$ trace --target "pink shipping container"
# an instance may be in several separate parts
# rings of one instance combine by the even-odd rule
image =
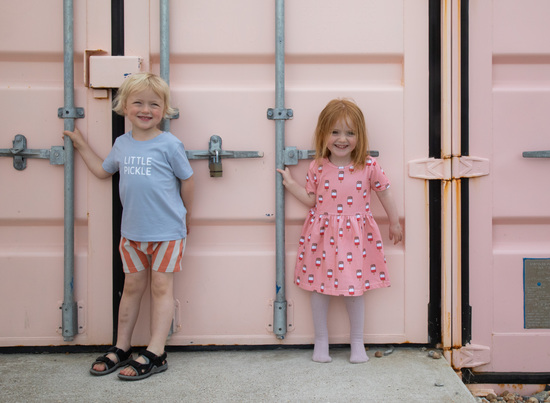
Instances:
[[[284,204],[285,245],[277,245],[276,124],[268,110],[281,111],[276,104],[276,0],[198,1],[124,0],[74,0],[74,109],[64,100],[64,61],[63,0],[23,1],[3,3],[0,19],[0,96],[4,120],[0,136],[0,347],[92,346],[112,344],[122,276],[118,253],[120,211],[116,182],[96,180],[76,153],[74,159],[74,249],[74,276],[66,280],[64,171],[69,169],[62,135],[64,123],[73,119],[97,153],[106,157],[116,136],[125,132],[124,121],[111,113],[112,94],[127,75],[140,71],[162,72],[162,7],[169,3],[169,77],[174,105],[181,114],[169,127],[192,155],[206,157],[191,160],[196,184],[195,210],[184,258],[184,271],[175,278],[175,315],[169,345],[306,345],[314,342],[309,295],[292,284],[298,237],[307,209],[288,194]],[[550,371],[550,191],[545,179],[550,151],[550,139],[544,128],[550,126],[550,27],[546,24],[550,3],[544,0],[448,0],[293,0],[284,4],[285,106],[292,118],[283,120],[286,155],[295,147],[294,176],[304,181],[317,115],[331,98],[352,97],[365,112],[370,145],[391,179],[406,240],[395,246],[388,240],[388,221],[377,199],[370,205],[384,236],[392,288],[366,292],[365,343],[441,345],[447,358],[468,383],[548,383]],[[330,343],[348,343],[349,327],[343,302],[334,301],[329,312]],[[222,176],[212,178],[209,168],[214,138],[219,135]],[[133,342],[142,346],[148,339],[146,298]],[[277,250],[284,250],[286,282],[277,284]],[[277,295],[282,286],[287,314],[280,328]],[[67,317],[66,288],[72,291],[74,318]]]

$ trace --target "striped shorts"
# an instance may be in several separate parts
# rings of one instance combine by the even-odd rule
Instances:
[[[160,272],[178,272],[182,270],[181,262],[186,242],[186,238],[177,240],[158,242],[140,242],[132,241],[122,237],[120,242],[119,249],[122,260],[124,273],[136,273],[151,268],[155,271]]]

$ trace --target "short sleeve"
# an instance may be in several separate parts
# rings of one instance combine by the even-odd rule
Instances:
[[[119,171],[119,165],[117,161],[117,157],[118,149],[117,144],[119,140],[119,138],[115,139],[115,143],[112,148],[108,155],[105,159],[102,165],[103,169],[107,172],[111,174],[114,174]]]
[[[374,157],[367,157],[367,167],[370,171],[369,176],[371,189],[375,191],[382,191],[388,189],[390,186],[390,182],[385,173]]]
[[[173,170],[175,176],[180,179],[183,180],[189,179],[193,174],[193,171],[191,167],[184,148],[183,144],[179,141],[175,149],[170,158],[169,162]]]
[[[310,163],[310,164],[307,172],[305,189],[308,194],[313,193],[315,194],[317,190],[318,182],[317,176],[318,174],[318,165],[316,161],[315,160]]]

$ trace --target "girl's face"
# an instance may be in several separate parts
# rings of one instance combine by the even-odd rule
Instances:
[[[141,91],[132,93],[128,96],[124,110],[125,115],[131,121],[133,135],[144,135],[146,136],[159,134],[158,126],[164,116],[165,107],[163,99],[151,89],[146,89]]]
[[[330,152],[329,160],[334,164],[340,166],[348,165],[352,161],[351,154],[357,144],[357,136],[354,129],[350,128],[346,120],[341,118],[334,126],[328,136],[327,144],[327,148]]]

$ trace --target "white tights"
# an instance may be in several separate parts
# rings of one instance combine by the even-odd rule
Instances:
[[[313,361],[325,363],[332,361],[329,352],[329,344],[327,322],[328,309],[330,301],[330,296],[313,292],[311,296],[311,302],[315,334]],[[360,296],[358,297],[342,297],[344,298],[350,322],[350,345],[351,349],[350,360],[351,363],[362,363],[368,361],[368,357],[365,350],[363,338],[364,324],[364,299]]]

